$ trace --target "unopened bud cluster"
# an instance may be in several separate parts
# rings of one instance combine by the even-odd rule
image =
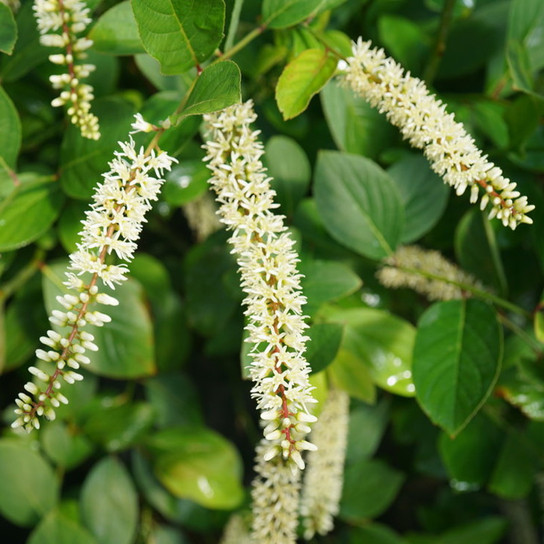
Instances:
[[[482,289],[479,282],[471,275],[462,270],[442,256],[438,251],[425,249],[418,246],[401,246],[390,256],[383,261],[384,265],[377,273],[378,280],[385,286],[389,288],[398,288],[405,287],[410,288],[423,295],[430,300],[448,300],[465,298],[470,295],[470,287]]]
[[[354,91],[387,116],[388,120],[397,127],[412,146],[423,150],[433,169],[437,173],[461,195],[470,187],[470,200],[474,203],[481,197],[480,204],[482,210],[490,206],[489,218],[497,217],[504,225],[514,229],[520,223],[533,223],[526,214],[535,208],[516,190],[516,184],[503,176],[501,169],[488,160],[476,146],[472,137],[468,135],[461,123],[455,121],[454,115],[446,111],[446,106],[430,92],[422,81],[410,75],[381,49],[373,48],[371,43],[360,39],[353,45],[353,56],[348,58],[343,69],[343,78]]]
[[[112,319],[101,311],[91,310],[95,303],[103,305],[118,305],[117,299],[99,290],[98,280],[112,288],[124,281],[128,270],[126,265],[107,262],[114,255],[121,260],[131,262],[146,214],[151,207],[151,202],[157,199],[163,181],[162,176],[164,170],[169,170],[174,159],[163,152],[137,150],[131,137],[128,142],[119,142],[121,149],[110,163],[110,171],[103,175],[104,181],[98,185],[93,197],[94,201],[84,220],[77,251],[70,255],[70,264],[65,285],[70,292],[56,299],[62,309],[53,310],[49,320],[55,328],[40,339],[46,349],[37,349],[36,354],[37,359],[47,364],[44,369],[43,365],[30,367],[29,372],[35,376],[37,383],[29,382],[25,385],[26,393],[18,394],[16,413],[18,417],[12,426],[26,429],[39,428],[39,417],[43,415],[49,419],[54,419],[56,407],[68,401],[60,391],[62,380],[70,384],[83,379],[77,371],[81,365],[91,362],[85,354],[87,350],[96,351],[93,335],[83,329],[89,325],[100,327]],[[138,117],[132,127],[138,132],[140,119]]]
[[[308,378],[310,369],[304,357],[306,338],[303,333],[306,326],[301,311],[306,299],[301,295],[300,276],[296,267],[298,259],[293,247],[294,242],[284,226],[282,216],[275,215],[272,210],[277,207],[273,199],[275,195],[260,159],[264,148],[257,138],[259,133],[250,128],[256,118],[251,101],[205,117],[211,130],[206,145],[208,166],[212,172],[211,183],[216,192],[221,220],[233,233],[230,240],[240,268],[246,307],[248,340],[252,345],[250,375],[254,382],[252,394],[256,399],[264,425],[264,434],[268,447],[262,452],[266,462],[278,455],[302,469],[305,465],[300,452],[314,447],[304,439],[310,429],[308,423],[316,419],[308,413],[308,405],[314,402]]]
[[[59,96],[52,101],[53,107],[68,106],[67,112],[71,122],[80,128],[82,136],[95,140],[99,139],[100,135],[98,118],[90,112],[93,97],[93,87],[82,82],[95,68],[94,64],[78,63],[87,57],[86,50],[92,46],[92,41],[83,37],[78,37],[86,28],[91,21],[86,3],[79,0],[36,0],[33,7],[41,36],[40,41],[42,45],[63,49],[62,53],[53,54],[48,57],[52,63],[65,67],[65,73],[50,76],[50,80],[54,89],[60,90]]]

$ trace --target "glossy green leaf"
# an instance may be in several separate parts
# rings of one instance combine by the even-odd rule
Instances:
[[[273,178],[270,185],[276,192],[275,202],[279,203],[283,214],[290,216],[294,213],[295,208],[299,201],[304,197],[308,190],[311,178],[311,167],[306,153],[296,141],[286,136],[280,135],[271,137],[266,144],[263,158],[269,174]]]
[[[44,451],[51,460],[58,465],[67,469],[73,468],[77,466],[90,456],[94,448],[87,438],[77,429],[73,427],[68,427],[64,422],[58,421],[54,421],[46,424],[40,434],[40,438]]]
[[[487,517],[489,518],[480,519],[453,529],[441,535],[438,541],[441,544],[464,544],[471,542],[482,544],[499,544],[507,528],[507,523],[506,519],[498,517]],[[437,539],[433,537],[433,543],[437,543]]]
[[[379,166],[369,159],[340,152],[322,151],[318,156],[315,177],[314,193],[319,213],[328,232],[341,244],[369,258],[380,259],[392,253],[400,241],[404,222],[404,213],[399,192],[393,181]]]
[[[15,440],[7,439],[0,439],[0,511],[5,518],[18,525],[25,526],[33,525],[56,505],[58,499],[59,483],[50,465],[37,453],[28,447],[29,445]]]
[[[28,245],[46,232],[57,217],[64,200],[64,196],[60,190],[59,184],[48,180],[42,180],[34,177],[20,185],[5,199],[0,204],[0,251],[9,251]]]
[[[390,467],[382,461],[376,460],[362,459],[353,464],[346,467],[344,475],[344,481],[339,516],[344,520],[357,523],[378,516],[386,510],[396,497],[404,480],[404,476],[398,471]]]
[[[181,113],[181,117],[192,115],[199,115],[218,111],[236,103],[241,101],[241,77],[240,70],[234,62],[228,60],[220,63],[210,65],[204,69],[196,81],[195,85],[190,94],[183,110]]]
[[[544,4],[538,0],[513,0],[510,4],[510,9],[508,21],[508,41],[516,41],[525,52],[531,72],[532,72],[544,67]],[[506,52],[510,55],[510,49]]]
[[[502,354],[502,330],[499,326],[496,314],[493,308],[482,302],[470,299],[436,303],[427,310],[420,319],[414,348],[413,373],[417,399],[428,416],[451,435],[457,434],[470,420],[476,414],[491,392],[498,376]]]
[[[0,52],[10,55],[12,54],[17,38],[17,28],[12,11],[7,5],[1,3],[0,8]]]
[[[0,87],[0,119],[2,119],[2,123],[0,123],[0,172],[7,167],[13,170],[15,166],[17,157],[21,146],[21,124],[18,113],[12,101],[2,87]]]
[[[80,508],[82,521],[85,526],[95,538],[98,544],[131,544],[135,540],[138,523],[138,498],[136,490],[127,470],[121,462],[112,457],[104,457],[95,465],[84,481],[80,497]]]
[[[138,29],[131,5],[130,0],[126,0],[114,6],[104,13],[96,22],[89,34],[89,39],[93,40],[93,48],[102,53],[116,55],[131,55],[141,53],[145,51],[139,36]]]
[[[439,444],[441,456],[450,476],[451,484],[456,489],[460,491],[474,491],[484,486],[491,475],[497,454],[502,442],[502,431],[485,417],[478,415],[454,438],[450,438],[446,433],[442,433]]]
[[[99,444],[107,451],[112,453],[125,450],[142,439],[154,423],[154,411],[151,405],[143,402],[127,403],[118,406],[103,406],[94,410],[82,425],[83,432],[95,443]]]
[[[102,179],[102,174],[109,171],[108,163],[114,158],[114,152],[119,150],[118,142],[127,141],[131,124],[134,120],[135,109],[134,104],[116,97],[93,100],[92,110],[100,120],[101,138],[97,141],[92,140],[81,137],[78,128],[71,125],[66,130],[61,149],[61,182],[63,190],[71,197],[88,200],[93,193],[95,187]]]
[[[303,277],[301,281],[301,286],[304,294],[308,301],[305,307],[305,312],[310,315],[317,311],[323,303],[333,301],[339,299],[355,292],[361,287],[362,282],[358,275],[348,266],[340,262],[332,261],[308,260],[303,260],[300,267]]]
[[[212,55],[218,46],[223,36],[223,30],[225,15],[225,5],[223,0],[200,0],[196,2],[189,0],[132,0],[132,6],[142,42],[147,52],[160,62],[163,74],[167,75],[178,74],[198,65]]]
[[[342,348],[353,354],[368,368],[374,382],[382,388],[396,394],[409,397],[414,396],[414,384],[412,380],[412,352],[416,331],[410,323],[385,311],[370,308],[334,309],[327,313],[327,320],[344,324],[345,329]]]
[[[208,508],[235,509],[243,499],[243,490],[241,486],[241,461],[236,450],[231,443],[218,434],[205,428],[193,427],[178,427],[160,431],[151,437],[148,442],[154,461],[154,471],[157,477],[166,488],[177,497],[188,498]]]
[[[156,372],[153,349],[153,331],[149,313],[144,303],[142,289],[136,281],[130,279],[112,291],[106,288],[102,289],[119,300],[119,305],[102,308],[111,318],[112,322],[103,327],[86,326],[86,329],[94,335],[96,344],[99,348],[97,352],[90,353],[91,363],[88,368],[91,372],[112,378],[133,378],[151,375]],[[55,297],[66,292],[62,285],[66,263],[62,261],[54,264],[49,268],[44,278],[43,288],[46,306],[50,312],[58,306]]]
[[[357,96],[349,89],[332,79],[321,91],[320,96],[327,124],[334,140],[339,149],[351,153],[363,155],[369,158],[376,158],[389,145],[391,140],[397,136],[395,130],[377,110],[371,107],[366,100]]]
[[[455,235],[455,246],[456,254],[460,264],[464,270],[473,274],[481,280],[485,286],[490,287],[500,293],[505,293],[507,289],[506,278],[502,263],[495,233],[492,225],[483,214],[476,209],[468,211],[458,224]]]
[[[515,88],[531,95],[540,96],[534,91],[535,83],[535,79],[529,56],[526,48],[518,40],[512,40],[508,42],[507,55],[508,66],[514,83]]]
[[[345,391],[352,397],[371,404],[375,402],[376,396],[376,389],[371,376],[370,370],[358,356],[347,350],[340,348],[337,352],[333,361],[327,368],[327,373],[332,383],[336,387]]]
[[[77,542],[77,544],[99,544],[97,540],[83,527],[75,521],[69,518],[58,511],[54,511],[44,518],[32,533],[26,544],[73,544]]]
[[[497,389],[503,398],[511,404],[516,407],[527,417],[536,421],[544,421],[544,382],[539,380],[533,379],[523,373],[518,371],[501,374],[500,382]]]
[[[335,323],[315,323],[308,328],[305,333],[309,338],[306,345],[307,349],[305,355],[313,373],[319,372],[326,368],[335,358],[341,343],[343,332],[343,327]]]
[[[336,70],[337,60],[329,51],[320,49],[307,49],[299,55],[286,66],[279,79],[276,88],[276,99],[279,109],[282,113],[284,120],[292,119],[304,111],[307,107],[312,97],[321,90]]]
[[[292,26],[315,14],[324,9],[327,9],[333,5],[337,5],[343,2],[336,0],[300,0],[264,0],[262,6],[262,16],[265,25],[271,28],[283,28]]]
[[[398,187],[405,210],[405,222],[401,240],[404,244],[417,240],[431,229],[438,221],[444,212],[448,201],[449,189],[443,182],[441,178],[431,170],[425,158],[421,156],[410,156],[395,163],[387,172]]]

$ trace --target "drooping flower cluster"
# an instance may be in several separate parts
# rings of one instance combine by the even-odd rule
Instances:
[[[309,540],[316,534],[325,535],[333,529],[333,518],[339,513],[339,504],[342,492],[344,466],[347,443],[349,416],[349,396],[346,392],[339,390],[331,390],[324,404],[318,420],[314,426],[311,435],[312,441],[319,449],[309,453],[307,463],[301,497],[301,506],[300,511],[303,518],[304,538]]]
[[[37,379],[38,384],[29,381],[24,387],[27,393],[20,393],[16,400],[18,417],[12,427],[23,427],[28,431],[39,426],[39,417],[44,415],[49,419],[55,419],[55,408],[68,401],[61,391],[61,378],[69,384],[82,379],[82,375],[76,372],[81,364],[87,364],[91,361],[85,354],[86,350],[97,350],[93,335],[84,330],[87,325],[100,326],[112,320],[106,313],[92,309],[94,304],[117,305],[118,301],[112,296],[100,291],[102,283],[112,288],[126,280],[127,265],[107,262],[113,252],[120,260],[131,262],[146,214],[151,207],[151,202],[156,200],[161,187],[163,170],[169,170],[174,159],[163,152],[156,153],[153,149],[136,151],[133,139],[129,138],[128,142],[120,143],[121,150],[110,163],[110,171],[103,175],[104,181],[96,187],[91,208],[86,214],[77,251],[71,255],[65,283],[68,293],[56,299],[63,309],[53,310],[49,320],[56,328],[39,339],[46,348],[36,350],[36,358],[43,362],[40,367],[32,366],[28,369]],[[44,367],[44,363],[54,363]],[[138,129],[137,122],[132,126]]]
[[[503,176],[501,169],[488,160],[476,146],[472,137],[468,135],[461,123],[455,121],[453,114],[447,112],[444,104],[428,91],[424,83],[407,72],[381,49],[373,48],[371,42],[366,42],[359,38],[353,49],[353,56],[347,59],[347,64],[343,68],[343,78],[354,91],[387,116],[388,120],[400,129],[403,136],[415,147],[423,150],[433,169],[437,173],[461,195],[470,187],[470,202],[476,202],[481,195],[480,206],[483,211],[490,204],[489,218],[496,217],[513,229],[520,223],[533,223],[526,214],[535,208],[516,189],[516,184]]]
[[[254,480],[251,493],[252,497],[252,511],[253,517],[251,537],[253,544],[294,544],[296,540],[296,532],[298,524],[298,512],[300,488],[301,470],[294,470],[279,457],[267,461],[265,457],[269,446],[264,438],[256,449],[256,459],[255,470],[257,475]]]
[[[260,158],[264,148],[257,138],[259,132],[250,128],[256,117],[250,101],[207,116],[206,121],[212,129],[206,144],[208,166],[212,172],[211,183],[216,192],[222,221],[233,233],[230,240],[240,268],[247,309],[249,341],[253,346],[250,374],[254,382],[252,392],[265,423],[264,434],[268,446],[263,454],[267,461],[280,454],[284,459],[293,461],[301,470],[305,466],[300,451],[314,447],[303,439],[310,429],[306,424],[316,419],[308,413],[308,405],[314,402],[308,378],[310,370],[304,357],[306,324],[302,315],[302,307],[305,301],[300,288],[300,276],[296,267],[298,259],[293,247],[294,242],[284,226],[282,217],[274,214],[274,194]]]
[[[81,82],[95,69],[94,65],[86,63],[76,63],[87,58],[86,50],[92,46],[92,41],[84,37],[77,37],[83,32],[91,21],[86,3],[80,0],[36,0],[33,7],[41,36],[39,41],[45,46],[59,48],[64,52],[50,55],[49,59],[52,63],[66,67],[65,73],[50,76],[50,80],[54,89],[61,90],[60,95],[51,102],[54,107],[68,105],[67,112],[71,122],[80,128],[82,136],[96,140],[100,137],[98,117],[91,113],[91,102],[94,97],[92,86]]]
[[[394,254],[383,260],[385,265],[376,274],[379,281],[388,288],[408,287],[425,296],[430,300],[447,300],[465,298],[470,295],[470,287],[481,289],[481,284],[471,275],[462,270],[442,256],[438,251],[425,249],[418,246],[400,246]]]

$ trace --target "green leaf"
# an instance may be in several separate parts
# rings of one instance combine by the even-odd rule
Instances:
[[[197,199],[207,192],[209,187],[207,181],[209,178],[209,170],[201,160],[184,160],[178,165],[174,166],[171,171],[167,172],[165,178],[165,182],[162,191],[162,195],[165,201],[177,207]]]
[[[312,373],[316,373],[326,368],[335,358],[338,352],[342,338],[343,332],[343,326],[333,323],[317,323],[310,326],[305,332],[309,339],[307,343],[307,350],[305,354],[307,361],[311,368]]]
[[[96,539],[99,544],[131,544],[135,540],[138,521],[138,498],[136,490],[127,470],[118,460],[112,457],[103,457],[92,469],[83,484],[80,499],[80,510],[83,523]]]
[[[536,453],[527,442],[527,438],[522,432],[516,431],[511,431],[507,436],[501,449],[489,483],[489,490],[504,499],[514,500],[523,498],[527,496],[533,487],[536,472],[539,464]]]
[[[340,347],[333,361],[327,368],[327,374],[334,386],[345,391],[352,397],[361,400],[370,404],[374,403],[376,399],[376,390],[371,375],[370,370],[358,356],[347,350]]]
[[[105,310],[113,321],[104,327],[87,326],[86,329],[94,335],[98,351],[91,354],[91,363],[88,368],[91,372],[112,378],[134,378],[152,375],[156,372],[153,349],[153,330],[148,310],[144,304],[142,288],[135,280],[130,279],[113,290],[101,289],[119,300],[119,306],[110,306]],[[56,302],[56,296],[67,293],[62,284],[66,263],[62,261],[54,264],[49,267],[44,278],[43,286],[46,305],[49,313],[58,306]]]
[[[137,443],[144,436],[154,423],[155,415],[152,405],[142,402],[126,403],[119,406],[102,406],[92,412],[82,426],[84,432],[93,442],[99,444],[110,453],[122,451]]]
[[[264,0],[262,8],[262,15],[265,26],[276,29],[292,26],[315,14],[324,9],[328,9],[328,7],[342,3],[341,1],[321,0]]]
[[[380,387],[396,394],[409,397],[414,396],[414,385],[412,381],[412,351],[416,331],[410,323],[385,311],[369,308],[331,309],[325,318],[329,321],[344,324],[345,329],[342,348],[355,355],[369,370],[373,380]]]
[[[498,376],[502,354],[502,330],[499,326],[494,309],[483,302],[468,299],[436,303],[427,310],[420,319],[414,348],[413,373],[417,399],[423,409],[433,421],[444,429],[451,435],[455,435],[468,423],[481,407],[491,392]]]
[[[211,56],[218,46],[223,36],[223,31],[225,15],[225,5],[223,0],[200,0],[196,3],[192,0],[132,0],[132,6],[142,42],[147,52],[160,62],[163,74],[168,75],[182,73],[204,61]]]
[[[322,151],[318,156],[315,177],[314,191],[317,208],[327,230],[341,244],[367,257],[378,260],[390,255],[400,241],[404,222],[404,212],[398,190],[389,176],[371,160],[354,155],[330,151]]]
[[[307,49],[299,55],[285,67],[278,81],[275,94],[278,107],[282,113],[284,120],[292,119],[304,111],[308,106],[311,99],[327,82],[332,76],[336,70],[337,60],[328,51],[320,49]]]
[[[450,438],[446,433],[442,433],[439,443],[441,457],[447,469],[454,488],[460,491],[466,491],[477,490],[486,484],[493,470],[494,462],[502,441],[502,432],[484,416],[478,415],[454,438]]]
[[[544,66],[544,4],[538,0],[513,0],[510,4],[510,9],[508,21],[508,40],[517,42],[519,47],[524,49],[525,53],[531,72],[538,70]],[[506,54],[510,55],[510,49],[509,47]]]
[[[519,42],[515,40],[509,40],[507,47],[507,59],[510,72],[515,88],[531,95],[540,96],[534,92],[535,80],[527,51],[525,47]]]
[[[67,517],[58,511],[54,511],[44,518],[32,533],[27,541],[27,544],[73,544],[77,542],[77,544],[98,544],[97,540],[83,527],[73,520]]]
[[[114,158],[114,151],[119,150],[118,141],[128,141],[128,135],[135,111],[134,105],[126,100],[118,98],[104,98],[93,101],[93,112],[99,117],[101,125],[101,138],[97,141],[81,137],[78,128],[70,125],[65,133],[61,148],[61,183],[64,191],[71,197],[88,200],[91,196],[96,186],[102,179],[102,173],[109,171],[108,163]]]
[[[16,109],[10,98],[1,86],[0,89],[0,118],[2,121],[0,124],[0,171],[6,168],[14,169],[19,151],[21,146],[21,123]]]
[[[499,544],[501,538],[504,534],[507,527],[507,520],[501,517],[490,517],[478,520],[453,529],[441,535],[438,541],[441,544],[464,544],[471,542],[482,544]],[[436,544],[438,539],[433,538],[432,542]]]
[[[531,377],[520,371],[515,371],[511,372],[505,372],[501,377],[497,390],[503,398],[522,412],[529,418],[536,421],[544,421],[544,382]]]
[[[404,476],[396,470],[390,467],[382,461],[376,460],[363,459],[346,467],[344,475],[344,483],[340,507],[340,518],[352,523],[362,522],[379,515],[385,511],[393,501],[397,495],[404,480]]]
[[[145,51],[139,36],[138,29],[131,5],[130,0],[125,0],[105,12],[96,22],[89,34],[89,39],[93,40],[93,47],[97,52],[113,55],[131,55],[141,53]]]
[[[303,276],[301,282],[301,286],[307,301],[305,307],[305,311],[308,315],[312,315],[320,308],[323,303],[333,301],[344,297],[357,291],[361,287],[362,282],[358,275],[348,266],[340,262],[332,261],[309,260],[305,259],[301,262],[300,271]]]
[[[218,111],[236,103],[241,101],[241,77],[240,70],[234,62],[229,60],[211,65],[204,69],[196,81],[195,85],[179,118],[191,115],[199,115]]]
[[[11,10],[6,4],[0,4],[0,52],[10,55],[12,54],[17,38],[17,27]]]
[[[241,480],[242,464],[237,452],[231,443],[218,434],[206,428],[192,427],[167,428],[150,437],[148,444],[154,458],[154,472],[163,485],[176,496],[190,499],[208,508],[221,509],[235,509],[240,503],[244,496]]]
[[[56,505],[58,498],[59,483],[52,469],[40,455],[22,443],[11,439],[0,439],[0,511],[5,518],[18,525],[25,526],[32,526]]]
[[[344,151],[365,156],[369,158],[376,158],[384,149],[390,145],[391,141],[395,136],[395,130],[379,112],[370,106],[367,101],[356,95],[349,89],[332,79],[324,88],[320,94],[326,121],[332,136],[338,148]]]
[[[306,153],[296,141],[286,136],[280,135],[269,139],[265,147],[263,158],[269,174],[273,178],[270,185],[276,192],[275,202],[280,204],[281,212],[288,216],[292,216],[297,204],[307,193],[311,179],[311,167]]]
[[[347,544],[404,544],[405,542],[399,535],[389,528],[387,526],[375,523],[371,523],[362,527],[358,527],[350,528],[350,538]]]
[[[473,209],[466,213],[458,224],[455,234],[455,251],[460,264],[464,270],[475,275],[487,286],[493,288],[500,293],[505,293],[507,289],[506,278],[493,226],[479,210]]]
[[[64,422],[58,421],[53,421],[46,424],[40,434],[40,438],[44,451],[50,459],[58,465],[67,469],[73,468],[77,466],[90,456],[93,451],[93,446],[85,436],[81,434],[75,427],[69,427]]]
[[[0,251],[9,251],[28,245],[46,232],[57,217],[64,201],[64,196],[61,192],[58,183],[39,179],[30,175],[31,180],[25,182],[17,186],[13,192],[0,204]]]
[[[425,158],[420,156],[410,156],[395,163],[387,172],[396,184],[399,190],[402,202],[405,208],[405,224],[401,239],[402,243],[409,243],[415,241],[432,229],[444,212],[448,201],[449,189],[443,182],[441,178],[431,170]]]

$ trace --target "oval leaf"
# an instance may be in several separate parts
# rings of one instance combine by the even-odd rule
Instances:
[[[58,215],[64,201],[64,196],[61,192],[59,184],[45,180],[34,179],[18,186],[0,205],[0,251],[9,251],[25,246],[34,241],[47,231]]]
[[[77,542],[77,544],[98,544],[94,537],[83,527],[73,520],[63,515],[56,510],[46,517],[35,529],[26,544],[73,544]]]
[[[457,434],[474,416],[490,394],[498,376],[502,354],[502,330],[499,326],[495,312],[491,307],[480,301],[468,299],[436,303],[424,313],[419,323],[414,350],[413,373],[417,399],[423,409],[435,423],[439,425],[451,435]]]
[[[345,246],[369,258],[381,259],[392,253],[400,240],[404,221],[404,213],[398,190],[391,178],[374,162],[366,158],[339,152],[325,151],[319,154],[316,168],[314,192],[318,210],[326,228],[335,239]]]
[[[93,48],[102,53],[114,55],[131,55],[146,52],[141,42],[135,18],[131,7],[130,0],[125,0],[107,11],[99,18],[89,34],[89,38],[93,40]]]
[[[283,28],[294,25],[315,14],[322,9],[326,9],[331,2],[330,0],[264,0],[263,5],[262,14],[265,25],[271,28]],[[335,4],[339,4],[338,0]]]
[[[2,87],[0,87],[0,118],[2,121],[0,124],[0,170],[6,169],[6,165],[10,169],[14,168],[21,144],[21,125],[17,111],[11,100]]]
[[[0,52],[11,55],[17,38],[17,27],[11,10],[7,5],[0,3]]]
[[[39,454],[31,450],[27,446],[14,440],[2,439],[0,443],[0,511],[2,515],[17,525],[28,526],[35,524],[40,518],[54,507],[58,499],[58,481],[52,469]]]
[[[132,6],[143,44],[147,52],[161,63],[162,74],[169,75],[182,73],[206,60],[216,50],[223,36],[223,32],[225,13],[225,5],[223,0],[200,0],[196,3],[192,0],[132,0]]]
[[[418,239],[429,231],[437,222],[445,210],[449,194],[449,187],[443,183],[440,177],[431,170],[425,158],[421,156],[411,156],[397,162],[387,171],[397,186],[399,190],[405,209],[405,223],[401,239],[402,243],[409,243]]]
[[[243,490],[241,486],[241,477],[242,465],[236,449],[228,441],[218,434],[205,428],[191,427],[169,428],[154,435],[148,442],[154,458],[154,472],[163,485],[175,496],[189,499],[208,508],[231,509],[236,508],[243,499]]]
[[[241,75],[240,70],[234,62],[228,60],[226,61],[211,65],[204,69],[198,78],[193,89],[181,114],[181,117],[210,113],[223,109],[241,100]]]
[[[285,67],[278,81],[275,94],[278,107],[282,113],[285,120],[295,117],[306,109],[311,99],[327,82],[335,72],[337,61],[327,50],[317,49],[306,49]]]
[[[129,544],[133,542],[136,535],[138,516],[138,496],[129,474],[124,466],[114,458],[106,457],[95,465],[83,484],[80,500],[80,508],[82,520],[84,524],[94,536],[99,544]]]

